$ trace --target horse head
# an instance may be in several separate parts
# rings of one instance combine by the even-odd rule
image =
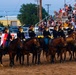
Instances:
[[[16,43],[18,47],[19,45],[22,49],[23,45],[23,41],[19,38],[15,39],[17,40]]]
[[[40,47],[40,44],[38,38],[34,38],[33,41],[34,45],[37,45],[35,46]]]
[[[63,46],[66,46],[67,45],[66,38],[61,37],[61,42]]]

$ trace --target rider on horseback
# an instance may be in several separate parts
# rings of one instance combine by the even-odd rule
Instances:
[[[68,35],[73,34],[71,33],[75,30],[71,27],[73,27],[72,24],[69,24],[69,28],[67,29]]]
[[[25,36],[23,32],[23,28],[19,27],[17,34],[17,37],[21,39],[23,41],[25,41]]]
[[[44,42],[44,46],[47,53],[48,49],[49,41],[51,39],[48,37],[52,35],[50,33],[48,27],[45,27],[44,32],[43,30]]]
[[[7,28],[6,27],[4,28],[3,33],[5,34],[6,37],[4,37],[4,39],[5,41],[3,42],[3,45],[4,47],[8,47],[10,43],[10,41],[12,41],[12,36],[10,35],[10,33],[9,33],[9,29]],[[5,42],[5,43],[4,43]]]
[[[57,26],[55,26],[53,30],[53,37],[54,39],[58,37],[58,33]]]
[[[58,35],[59,37],[63,37],[65,41],[65,34],[63,30],[62,25],[60,25],[58,31]]]
[[[32,26],[30,26],[28,31],[29,35],[30,38],[34,38],[36,35],[33,29],[35,28]]]
[[[17,33],[17,38],[19,38],[22,42],[22,44],[25,40],[25,36],[23,30],[22,26],[21,28],[20,26]],[[16,60],[17,62],[19,57],[20,57],[22,48],[21,48],[19,44],[18,47]]]
[[[48,27],[45,26],[45,28],[43,32],[43,36],[48,38],[48,37],[52,35],[50,33]]]

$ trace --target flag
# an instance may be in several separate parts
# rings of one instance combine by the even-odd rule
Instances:
[[[8,35],[9,34],[6,33],[2,34],[1,41],[1,45],[5,46],[5,45]]]

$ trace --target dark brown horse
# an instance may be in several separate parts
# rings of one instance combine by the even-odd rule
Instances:
[[[48,55],[48,51],[49,47],[48,48],[49,44],[49,43],[51,40],[48,36],[47,38],[41,37],[39,37],[38,39],[40,44],[41,52],[43,52],[43,57],[45,55],[46,56],[46,60],[48,60],[48,56],[46,55]],[[46,38],[47,41],[45,41]],[[46,44],[46,42],[47,42],[47,43]]]
[[[32,57],[32,63],[34,63],[35,60],[35,63],[38,63],[39,64],[40,63],[40,53],[42,52],[40,50],[39,47],[40,47],[40,45],[38,39],[36,37],[35,38],[28,39],[25,41],[23,42],[23,49],[21,50],[21,54],[24,57],[24,55],[26,55],[27,54],[27,65],[29,65],[29,55],[31,53],[33,54],[33,57]],[[24,63],[24,60],[22,61],[22,63]],[[21,62],[21,61],[20,62]]]
[[[21,40],[18,38],[16,39],[14,39],[10,44],[8,48],[8,52],[10,59],[10,66],[14,65],[14,58],[17,53],[18,49],[18,45],[19,46],[21,50],[23,48],[23,44]]]
[[[9,46],[4,48],[0,48],[0,61],[2,65],[2,59],[3,53],[8,54],[10,59],[10,66],[13,66],[14,64],[14,58],[17,53],[18,46],[20,46],[21,49],[23,46],[23,44],[19,38],[15,39],[14,40],[10,42]]]

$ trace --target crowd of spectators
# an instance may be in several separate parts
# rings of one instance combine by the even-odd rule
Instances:
[[[54,11],[54,16],[51,15],[48,20],[43,20],[39,25],[39,29],[42,31],[44,28],[44,26],[51,27],[53,27],[57,25],[58,26],[62,25],[65,29],[66,28],[70,25],[68,24],[71,24],[75,30],[76,28],[76,4],[73,5],[75,6],[71,6],[71,4],[67,5],[69,4],[65,4],[64,7],[65,8],[60,8],[59,11]]]

